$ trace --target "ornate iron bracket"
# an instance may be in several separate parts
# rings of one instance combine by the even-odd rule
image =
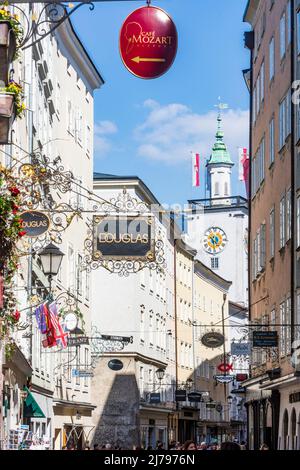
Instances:
[[[58,27],[73,15],[78,9],[84,5],[88,5],[91,11],[95,8],[94,4],[90,1],[85,1],[79,3],[68,10],[67,5],[62,2],[49,2],[44,5],[41,10],[36,16],[33,10],[30,19],[21,8],[13,3],[13,5],[22,15],[25,24],[23,37],[18,46],[22,50],[29,48],[38,43],[43,39],[54,32]]]
[[[165,267],[164,244],[158,231],[155,235],[155,240],[153,240],[153,250],[145,257],[137,257],[133,259],[129,257],[122,259],[117,259],[101,257],[99,253],[94,251],[95,228],[100,218],[104,218],[109,215],[118,217],[122,215],[127,216],[143,216],[154,217],[146,203],[140,201],[136,198],[132,197],[130,193],[125,188],[117,196],[101,203],[93,205],[93,209],[96,213],[95,217],[87,223],[88,229],[87,236],[84,242],[84,250],[85,252],[82,267],[83,270],[91,271],[102,267],[112,273],[116,273],[120,276],[129,276],[130,274],[137,273],[145,268],[162,273]]]

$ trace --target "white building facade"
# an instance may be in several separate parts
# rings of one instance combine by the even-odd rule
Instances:
[[[137,273],[122,277],[108,271],[101,267],[92,273],[92,322],[102,334],[132,337],[132,342],[120,351],[105,351],[97,363],[92,385],[92,402],[98,405],[93,414],[94,433],[93,442],[102,445],[108,442],[114,445],[129,449],[136,445],[150,446],[154,448],[158,439],[166,444],[174,438],[175,431],[170,423],[174,408],[173,399],[175,387],[175,344],[174,289],[174,246],[169,239],[167,221],[155,214],[156,232],[163,242],[165,268],[157,271],[146,268]],[[130,197],[142,202],[148,206],[160,204],[139,177],[118,177],[96,173],[94,179],[94,193],[108,201],[121,195],[124,189]],[[121,360],[124,368],[119,371],[112,370],[107,366],[111,359]],[[159,368],[165,370],[164,378],[160,383],[156,372]]]
[[[45,196],[42,209],[48,214],[56,210],[58,215],[65,211],[68,228],[61,233],[62,242],[59,246],[64,255],[60,271],[52,283],[53,299],[64,293],[74,300],[72,308],[76,308],[84,321],[78,325],[88,332],[90,325],[90,280],[88,274],[80,269],[83,253],[83,241],[86,236],[85,214],[78,218],[81,210],[89,209],[88,192],[92,190],[93,154],[94,91],[103,84],[103,80],[74,30],[70,20],[66,20],[60,27],[32,47],[20,52],[19,57],[14,63],[14,80],[23,85],[26,109],[24,118],[14,122],[11,138],[12,144],[2,147],[2,163],[9,167],[32,162],[35,157],[51,168],[59,168],[58,173],[65,173],[56,186],[48,188],[42,185],[41,190]],[[89,347],[68,348],[60,352],[57,347],[47,349],[42,346],[41,335],[35,320],[32,296],[36,296],[36,302],[42,302],[49,291],[49,282],[42,272],[37,255],[23,257],[15,282],[17,290],[21,320],[28,323],[28,329],[14,333],[19,360],[27,364],[26,371],[17,383],[14,406],[7,407],[3,417],[4,425],[3,447],[8,444],[10,430],[26,423],[37,438],[46,443],[47,448],[61,449],[65,445],[71,444],[80,447],[84,445],[92,428],[91,415],[93,408],[90,395],[90,380],[71,376],[73,368],[90,361]],[[23,407],[22,391],[25,385],[28,389],[28,395],[39,407],[38,418],[34,413],[24,418],[20,412],[14,411]],[[4,384],[8,391],[7,397],[11,401],[13,383],[10,376],[18,374],[13,369],[15,365],[3,358]],[[44,5],[24,5],[21,6],[29,18],[33,14],[38,15]],[[68,181],[69,187],[65,193],[62,187]],[[68,312],[66,306],[62,315]],[[51,240],[58,245],[59,240]],[[14,12],[12,5],[9,10]]]

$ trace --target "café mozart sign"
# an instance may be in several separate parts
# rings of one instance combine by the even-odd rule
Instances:
[[[155,254],[154,218],[151,216],[142,216],[119,215],[115,216],[94,216],[94,224],[93,259],[109,259],[120,260],[124,259],[154,260]]]
[[[50,224],[50,220],[46,214],[38,211],[24,211],[20,216],[22,228],[26,233],[25,236],[31,238],[38,237],[42,235],[48,231]]]
[[[120,54],[125,67],[134,75],[140,78],[147,79],[158,78],[169,70],[175,59],[177,51],[178,40],[176,27],[170,16],[162,9],[148,5],[140,8],[132,12],[126,19],[121,29],[119,42]]]

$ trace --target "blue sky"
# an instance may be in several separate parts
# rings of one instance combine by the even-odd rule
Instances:
[[[177,57],[171,69],[162,77],[152,80],[143,80],[135,77],[126,70],[119,55],[118,45],[119,31],[124,20],[130,12],[146,3],[141,1],[95,3],[95,10],[91,13],[86,5],[73,15],[74,26],[105,81],[105,85],[95,94],[95,171],[121,175],[136,175],[143,179],[162,204],[184,203],[187,199],[204,197],[204,162],[209,156],[216,129],[216,105],[219,95],[231,108],[224,112],[225,140],[232,154],[233,160],[237,162],[237,147],[248,146],[248,115],[249,97],[241,71],[249,66],[249,55],[243,44],[243,32],[250,28],[241,21],[247,0],[158,0],[151,3],[166,10],[172,17],[177,27],[179,40]],[[199,151],[202,160],[201,187],[192,189],[190,151]],[[244,185],[238,181],[236,164],[233,175],[233,192],[245,195]]]

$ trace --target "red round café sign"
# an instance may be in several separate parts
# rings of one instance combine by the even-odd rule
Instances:
[[[178,40],[176,26],[168,14],[163,10],[159,8],[150,6],[146,6],[136,10],[129,15],[121,28],[119,44],[121,57],[125,66],[131,73],[140,78],[149,79],[156,78],[164,74],[171,66],[176,56]]]

